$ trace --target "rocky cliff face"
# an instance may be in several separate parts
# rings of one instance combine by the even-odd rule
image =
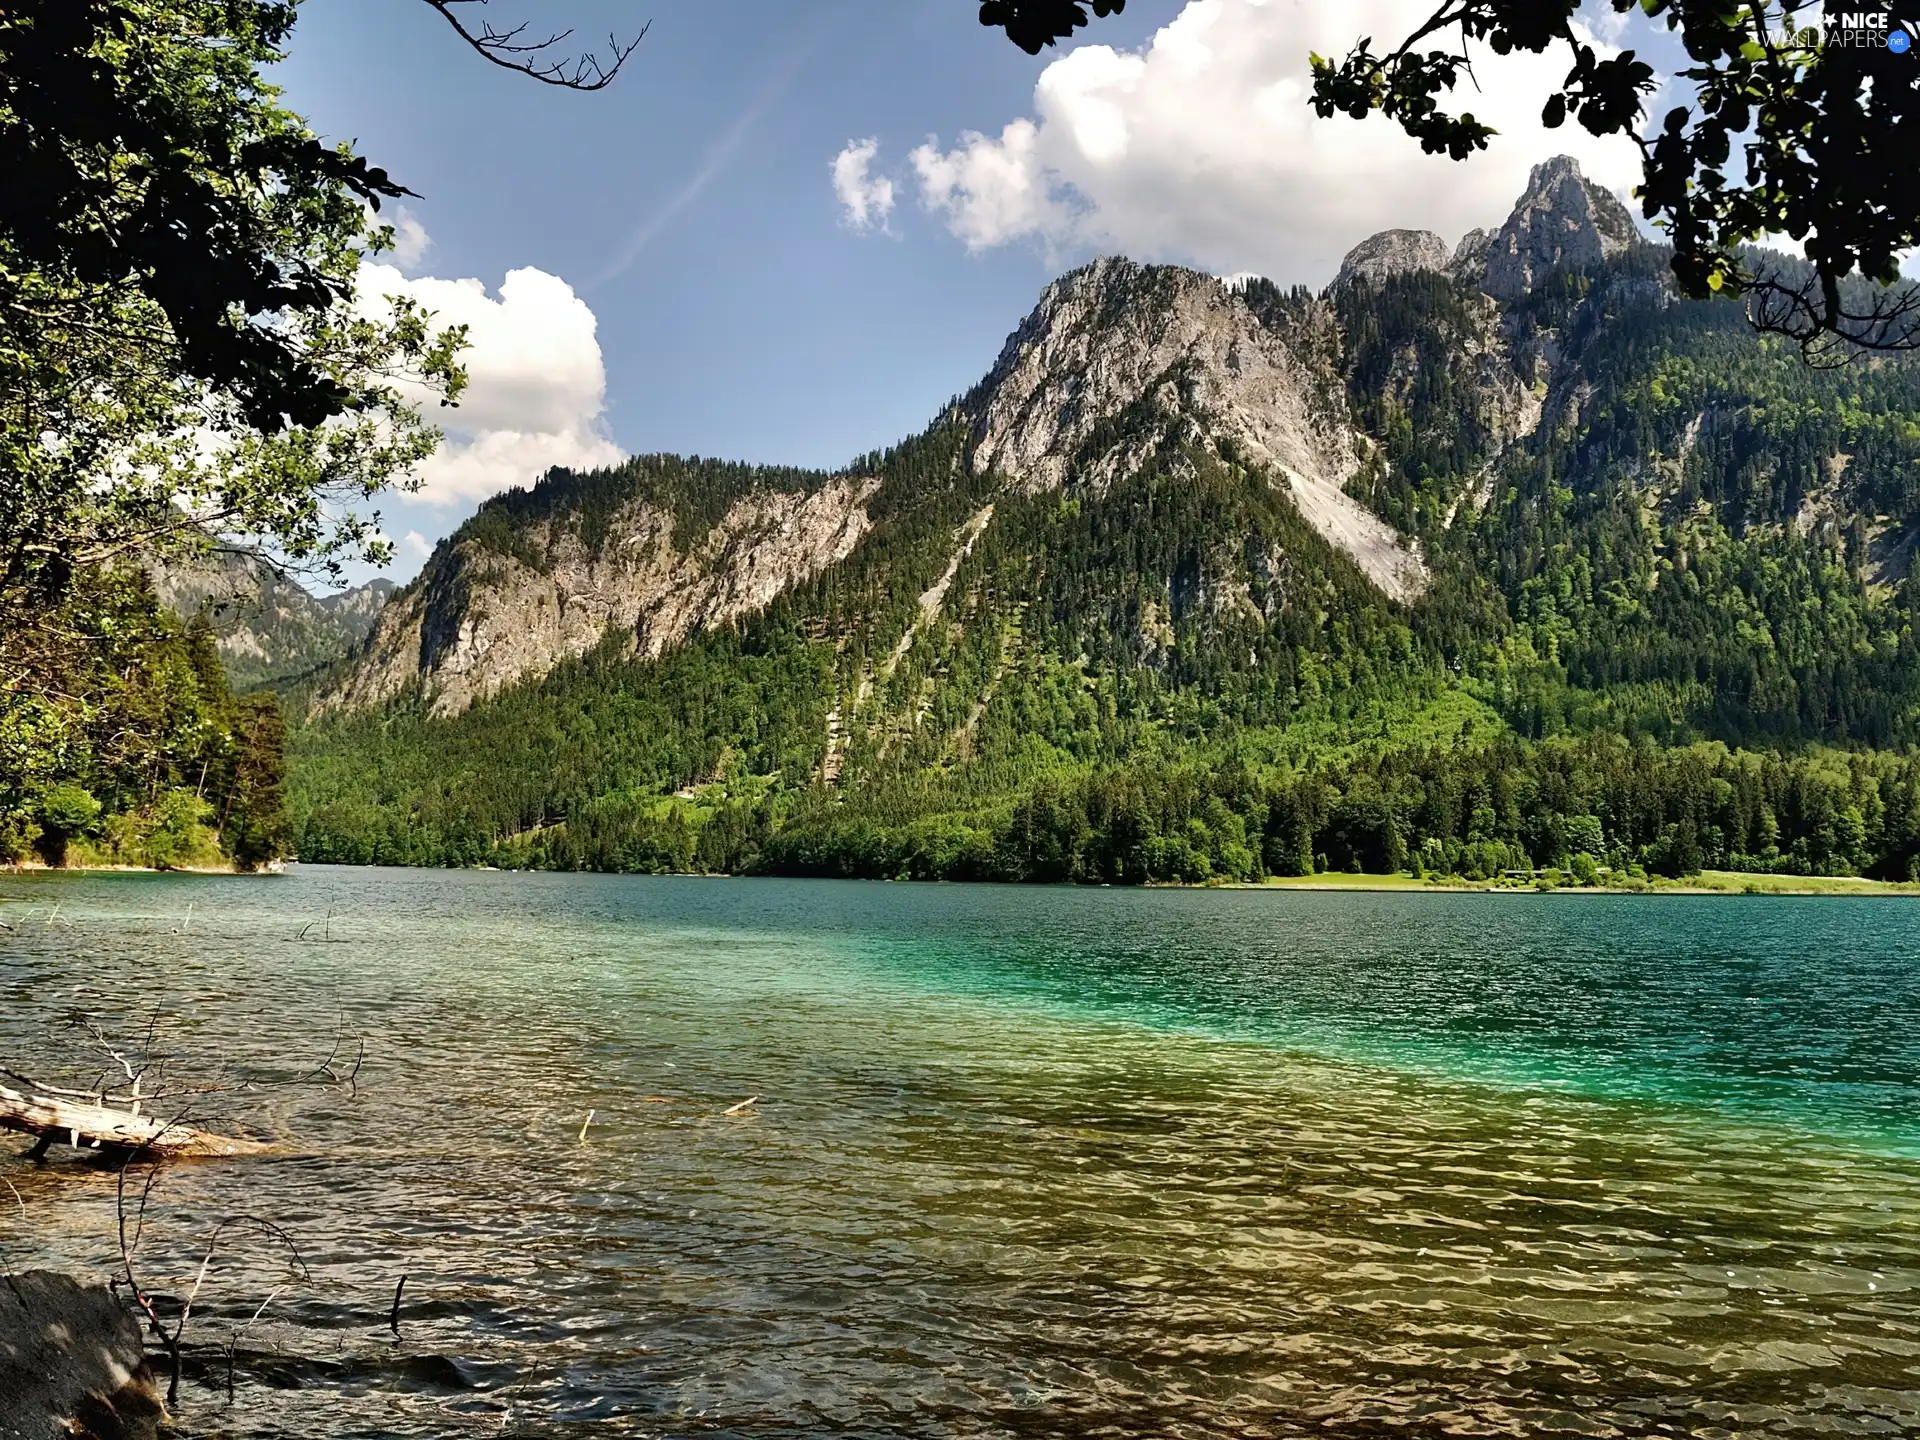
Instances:
[[[335,594],[315,595],[259,555],[244,551],[218,550],[195,563],[176,563],[152,569],[155,591],[161,602],[185,618],[204,613],[214,627],[221,656],[233,685],[244,688],[296,676],[346,656],[362,642],[396,586],[383,578]]]
[[[1487,253],[1483,288],[1503,303],[1518,300],[1556,268],[1591,269],[1634,243],[1637,233],[1630,215],[1611,193],[1585,179],[1575,161],[1562,155],[1532,168],[1528,188],[1501,229],[1492,237]]]
[[[994,369],[964,404],[974,428],[970,462],[976,473],[998,472],[1029,493],[1073,483],[1101,487],[1146,459],[1139,439],[1109,439],[1121,417],[1143,405],[1156,410],[1153,433],[1181,433],[1219,452],[1223,446],[1266,468],[1320,533],[1343,550],[1389,595],[1405,601],[1425,588],[1426,568],[1404,539],[1344,492],[1364,444],[1312,369],[1234,288],[1212,277],[1171,267],[1144,267],[1122,259],[1104,259],[1050,285],[1033,313],[1009,339]]]
[[[520,525],[505,548],[495,548],[489,527],[469,527],[438,549],[420,578],[384,610],[363,651],[344,675],[315,699],[316,711],[362,708],[420,695],[432,714],[450,716],[522,679],[542,677],[561,661],[579,656],[611,635],[627,653],[651,658],[695,633],[761,609],[777,595],[845,556],[867,530],[872,480],[838,476],[810,489],[761,489],[734,499],[716,523],[702,531],[655,499],[629,498],[591,527],[565,506]]]

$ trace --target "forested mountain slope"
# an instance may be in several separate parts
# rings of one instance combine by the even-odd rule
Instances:
[[[191,565],[178,562],[153,568],[152,582],[157,599],[186,621],[203,615],[211,627],[228,676],[242,690],[296,679],[348,655],[362,644],[396,586],[383,578],[317,597],[258,553],[217,548]]]
[[[1488,871],[1540,863],[1906,873],[1917,850],[1912,745],[1920,719],[1909,558],[1920,526],[1920,370],[1884,359],[1823,371],[1747,327],[1735,304],[1678,301],[1661,250],[1638,240],[1624,211],[1563,160],[1542,165],[1503,229],[1459,243],[1398,231],[1365,242],[1322,296],[1109,259],[1056,281],[983,382],[916,438],[831,476],[653,457],[598,475],[555,474],[486,505],[395,602],[294,743],[301,855],[316,859],[1130,880],[1296,872],[1322,864]]]

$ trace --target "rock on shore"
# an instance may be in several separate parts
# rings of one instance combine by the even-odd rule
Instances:
[[[63,1274],[39,1271],[0,1277],[0,1440],[152,1440],[165,1414],[136,1321],[103,1282],[87,1283]]]

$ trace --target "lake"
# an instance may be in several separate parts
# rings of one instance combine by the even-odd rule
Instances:
[[[1920,907],[1898,900],[1086,890],[301,868],[284,877],[0,877],[0,1062],[36,1074],[99,1075],[64,1016],[83,1008],[119,1038],[172,1054],[171,1081],[299,1079],[328,1059],[352,1084],[287,1084],[193,1100],[194,1112],[284,1142],[283,1154],[167,1166],[149,1199],[137,1260],[148,1288],[183,1294],[221,1218],[270,1218],[300,1250],[243,1221],[226,1230],[189,1328],[188,1435],[1286,1436],[1898,1434],[1920,1424]],[[67,1157],[40,1167],[0,1157],[0,1264],[114,1269],[114,1174]]]

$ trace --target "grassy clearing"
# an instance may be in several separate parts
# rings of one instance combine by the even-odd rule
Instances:
[[[1450,746],[1485,741],[1511,732],[1501,715],[1455,682],[1429,692],[1380,702],[1353,716],[1338,718],[1298,718],[1283,728],[1246,732],[1236,743],[1248,756],[1279,764],[1297,765],[1311,758],[1323,764],[1350,761],[1359,756],[1397,749]]]
[[[1836,877],[1748,874],[1739,872],[1708,871],[1662,887],[1701,893],[1886,896],[1920,895],[1920,883],[1880,881],[1858,877]]]
[[[1258,885],[1247,887],[1298,890],[1373,891],[1486,889],[1491,888],[1483,883],[1460,881],[1449,883],[1403,874],[1371,874],[1330,872],[1305,876],[1271,877]]]

